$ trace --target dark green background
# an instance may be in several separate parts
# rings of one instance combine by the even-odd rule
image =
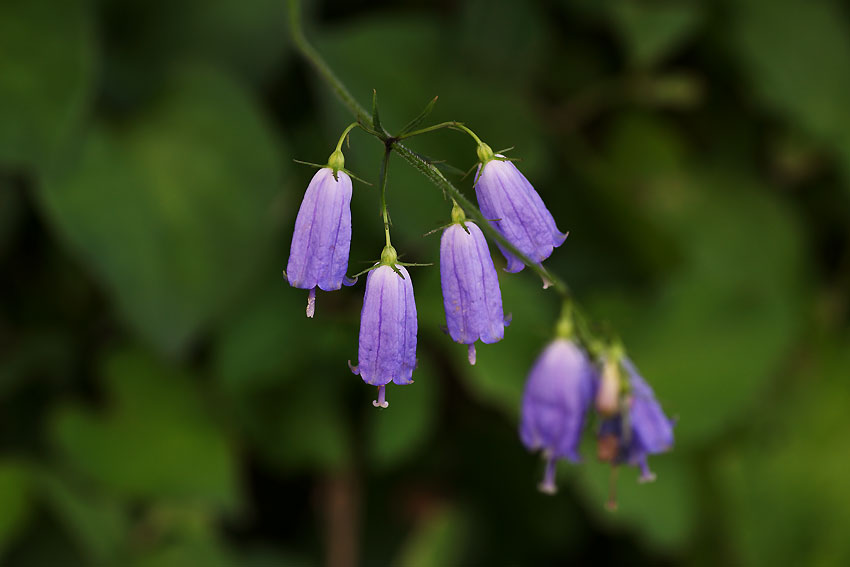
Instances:
[[[675,451],[651,459],[659,481],[638,486],[633,468],[618,472],[619,512],[604,510],[609,474],[587,443],[584,466],[560,466],[561,493],[550,498],[535,491],[543,466],[516,439],[518,404],[527,369],[550,335],[559,302],[532,274],[501,275],[504,304],[514,321],[501,344],[480,347],[477,367],[440,330],[443,318],[437,266],[411,270],[420,314],[417,383],[388,389],[389,411],[373,410],[374,391],[349,372],[345,361],[355,358],[363,285],[318,295],[316,320],[304,318],[305,294],[282,280],[296,210],[312,171],[291,159],[324,162],[351,116],[290,45],[284,0],[1,0],[0,19],[0,563],[13,566],[96,565],[164,566],[379,565],[845,565],[850,563],[850,444],[850,332],[850,29],[844,4],[824,0],[616,1],[323,2],[305,6],[306,32],[362,104],[378,89],[384,125],[396,130],[439,94],[432,120],[463,120],[495,148],[509,147],[569,238],[546,264],[568,280],[598,328],[617,331],[677,425]],[[388,192],[395,244],[407,262],[437,262],[439,235],[421,235],[447,222],[450,208],[438,190],[394,156]],[[382,247],[377,188],[355,185],[350,274],[366,268]],[[410,142],[417,150],[466,170],[475,162],[474,144],[463,134],[444,131]],[[353,132],[345,164],[364,179],[376,181],[382,146],[361,132]],[[470,179],[452,178],[470,195]]]

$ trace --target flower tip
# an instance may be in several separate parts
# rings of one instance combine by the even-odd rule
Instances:
[[[372,401],[373,407],[385,409],[387,408],[389,404],[385,397],[385,386],[378,386],[378,399]]]
[[[346,286],[352,286],[357,283],[358,279],[357,275],[352,277],[346,276],[343,277],[343,281],[342,283]]]
[[[542,282],[542,289],[546,290],[547,289],[553,285],[553,282],[552,282],[547,278],[545,276],[541,276]]]
[[[474,343],[468,345],[468,356],[469,364],[471,365],[475,365],[476,361],[476,351]]]
[[[557,494],[557,486],[553,483],[545,481],[538,484],[538,489],[541,493],[549,495],[553,495]]]
[[[642,474],[638,479],[638,483],[641,484],[654,483],[657,478],[657,474],[650,472]]]
[[[306,316],[313,319],[315,311],[315,288],[311,288],[309,291],[306,309]]]
[[[349,359],[348,361],[348,365],[350,369],[355,375],[359,375],[359,366],[357,365],[352,365],[351,361]]]

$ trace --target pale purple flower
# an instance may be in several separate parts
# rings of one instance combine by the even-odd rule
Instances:
[[[544,480],[540,487],[543,492],[555,493],[555,465],[557,459],[566,459],[576,463],[581,460],[578,450],[586,413],[594,398],[598,372],[583,349],[569,339],[559,338],[551,342],[537,359],[529,374],[522,400],[520,423],[520,436],[523,443],[529,450],[542,450],[547,462]]]
[[[387,408],[388,403],[385,399],[385,385],[392,381],[400,386],[413,383],[412,376],[416,363],[417,318],[412,284],[408,271],[402,265],[395,265],[395,270],[389,265],[384,264],[368,273],[364,301],[361,316],[358,356],[358,365],[350,367],[355,374],[359,374],[366,383],[378,387],[378,399],[372,403],[377,407]]]
[[[630,359],[624,357],[622,364],[628,375],[630,390],[624,407],[620,414],[601,423],[599,435],[600,442],[608,447],[611,453],[606,460],[610,460],[615,464],[626,464],[638,467],[641,472],[640,481],[645,482],[654,480],[655,476],[649,468],[647,456],[668,451],[674,443],[673,429],[674,421],[667,418],[655,397],[652,389],[640,375]]]
[[[479,166],[475,188],[478,203],[482,213],[505,238],[519,250],[535,262],[540,263],[551,255],[553,248],[561,245],[568,235],[559,231],[551,214],[534,188],[518,169],[509,161],[500,160],[505,156],[499,155]],[[521,271],[525,266],[519,259],[497,244],[507,262],[506,271],[512,273]]]
[[[309,290],[307,310],[307,317],[313,317],[315,306],[315,288],[318,287],[325,291],[338,290],[343,284],[350,285],[355,281],[346,277],[351,237],[351,218],[350,203],[352,192],[351,178],[343,171],[337,171],[336,178],[332,169],[327,167],[319,170],[310,181],[296,219],[287,268],[284,275],[292,287]]]
[[[468,356],[470,364],[475,364],[475,341],[480,339],[484,343],[496,343],[504,337],[505,320],[498,278],[484,235],[476,224],[470,221],[455,223],[446,228],[441,237],[440,256],[441,283],[448,333],[455,342],[468,345]]]

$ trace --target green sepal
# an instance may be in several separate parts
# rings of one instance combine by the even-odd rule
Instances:
[[[381,123],[379,115],[377,97],[377,91],[373,88],[372,111],[372,117],[373,125],[374,129],[380,133],[386,133]]]
[[[399,132],[398,136],[402,136],[407,133],[413,130],[427,118],[432,111],[437,101],[438,96],[435,96],[418,115],[414,118]]]
[[[350,276],[352,279],[356,279],[365,274],[381,266],[381,264],[378,260],[375,264],[368,268],[354,275],[355,276]]]
[[[296,159],[293,159],[293,161],[299,164],[310,166],[315,168],[320,169],[328,167],[327,164],[323,165],[321,165]]]
[[[369,186],[372,186],[373,184],[362,179],[351,172],[350,170],[343,168],[342,171],[346,173],[348,175],[353,179],[359,182]]]
[[[396,262],[395,266],[396,265],[398,265],[406,267],[425,267],[432,266],[435,264],[433,263],[412,263],[400,262]]]

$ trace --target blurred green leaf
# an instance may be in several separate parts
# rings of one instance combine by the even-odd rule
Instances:
[[[0,556],[2,556],[23,530],[31,514],[31,497],[32,489],[31,476],[27,467],[21,463],[5,460],[0,462],[0,515]]]
[[[286,3],[275,0],[107,0],[101,3],[111,27],[126,30],[121,36],[113,38],[106,56],[110,78],[117,79],[110,89],[146,88],[150,79],[168,71],[175,61],[200,60],[226,68],[238,76],[258,83],[267,79],[280,60],[288,44],[286,29]]]
[[[694,478],[692,467],[679,455],[664,454],[650,458],[650,466],[658,477],[655,482],[642,484],[638,482],[639,473],[635,467],[619,467],[615,478],[617,510],[611,512],[604,506],[609,498],[611,486],[611,468],[608,464],[596,462],[591,458],[571,472],[578,477],[581,496],[586,500],[588,508],[597,521],[611,530],[625,526],[638,532],[655,547],[670,552],[680,552],[685,549],[695,535],[698,525]]]
[[[78,160],[53,173],[39,194],[47,217],[76,253],[106,285],[123,314],[141,335],[161,350],[172,352],[182,348],[192,336],[222,310],[222,306],[245,286],[265,258],[274,233],[274,220],[269,210],[282,184],[274,139],[253,101],[239,86],[220,74],[186,68],[161,100],[121,128],[97,125],[80,143]]]
[[[213,509],[233,509],[237,505],[235,461],[233,453],[223,433],[214,423],[206,410],[190,377],[139,352],[127,351],[114,355],[107,360],[103,371],[110,402],[107,411],[99,415],[75,405],[60,407],[53,418],[51,432],[54,443],[76,470],[124,498],[164,499],[203,505]]]
[[[430,360],[424,360],[420,353],[414,375],[414,383],[407,386],[391,386],[387,388],[387,398],[392,406],[386,411],[369,411],[371,435],[368,450],[373,463],[380,468],[392,467],[409,459],[419,452],[434,428],[438,390],[437,377],[432,369]]]
[[[627,55],[634,65],[646,68],[652,67],[671,54],[687,40],[699,23],[702,15],[699,3],[688,1],[674,1],[650,2],[630,0],[618,0],[607,4],[611,19],[625,44]]]
[[[833,151],[840,160],[846,178],[850,178],[850,107],[845,102],[850,99],[850,37],[848,31],[846,7],[837,2],[796,0],[745,0],[729,4],[733,14],[733,38],[745,70],[743,76],[749,79],[757,95],[767,106],[780,113]],[[845,183],[845,188],[850,188],[850,183]]]
[[[799,370],[795,383],[762,401],[762,418],[754,420],[750,427],[714,464],[716,477],[726,495],[724,522],[729,522],[725,533],[731,538],[731,548],[743,565],[842,565],[850,562],[850,544],[846,536],[846,527],[850,522],[850,489],[847,482],[847,410],[850,392],[846,379],[850,359],[847,339],[838,344],[829,340],[819,348],[815,357]],[[779,503],[782,513],[772,513]]]
[[[51,158],[53,153],[77,124],[89,100],[92,83],[95,56],[91,2],[84,0],[57,2],[49,0],[4,0],[0,5],[0,129],[0,164],[42,169]]]
[[[527,375],[535,359],[553,336],[555,321],[560,304],[559,299],[551,292],[544,292],[540,281],[536,275],[528,274],[514,275],[499,271],[504,313],[513,317],[510,326],[505,329],[505,339],[493,345],[477,344],[477,362],[473,367],[468,364],[465,347],[447,341],[447,348],[455,347],[455,361],[466,384],[475,396],[497,407],[513,419],[518,415],[520,400]]]
[[[40,493],[60,523],[75,541],[85,556],[89,558],[92,564],[114,564],[125,550],[129,519],[117,501],[78,486],[50,470],[44,469],[39,471],[38,477]]]
[[[396,564],[402,567],[437,567],[462,564],[468,530],[466,516],[459,510],[449,506],[432,510],[420,523],[413,532],[403,544]]]

